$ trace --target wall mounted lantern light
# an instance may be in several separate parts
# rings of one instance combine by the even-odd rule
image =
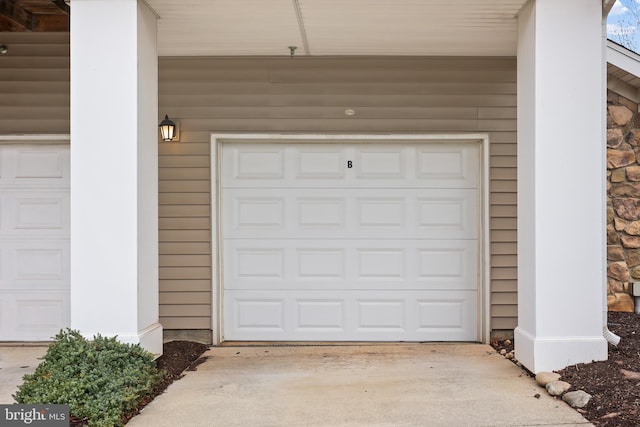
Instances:
[[[165,115],[165,119],[160,122],[159,126],[162,140],[168,142],[173,141],[176,137],[176,131],[177,127],[175,122],[168,118],[168,115]]]

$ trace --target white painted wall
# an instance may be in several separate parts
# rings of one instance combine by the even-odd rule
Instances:
[[[536,0],[528,4],[519,17],[518,70],[518,291],[519,325],[515,332],[518,359],[533,372],[556,369],[572,364],[607,359],[607,345],[602,337],[603,275],[605,253],[604,234],[605,151],[603,120],[605,100],[602,82],[602,4],[600,0]]]
[[[154,17],[144,4],[135,0],[75,0],[71,25],[71,326],[88,336],[98,333],[109,336],[118,335],[123,342],[140,342],[153,353],[162,353],[162,331],[158,322],[157,275],[157,66]]]

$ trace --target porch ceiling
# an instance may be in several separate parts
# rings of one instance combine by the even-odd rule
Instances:
[[[510,56],[516,54],[517,23],[516,16],[527,0],[249,0],[146,0],[159,16],[158,33],[159,56],[184,56],[289,55],[289,45],[297,46],[296,55],[473,55]]]

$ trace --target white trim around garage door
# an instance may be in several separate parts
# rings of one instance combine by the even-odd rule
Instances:
[[[9,144],[14,145],[17,143],[24,144],[28,144],[69,145],[70,141],[70,134],[27,134],[13,135],[9,134],[7,135],[0,135],[0,144]]]
[[[219,344],[222,340],[223,323],[222,272],[222,258],[220,238],[221,234],[221,204],[219,199],[221,179],[220,174],[220,148],[223,143],[236,142],[275,142],[288,143],[321,142],[332,143],[353,142],[353,143],[370,141],[379,143],[387,141],[416,143],[423,142],[428,143],[434,141],[475,142],[480,144],[481,154],[479,223],[481,224],[479,236],[478,285],[479,290],[478,301],[478,337],[485,343],[489,343],[490,329],[490,285],[489,249],[490,245],[489,212],[489,140],[487,134],[326,134],[271,134],[211,133],[211,166],[211,231],[213,276],[212,281],[212,338],[214,344]]]

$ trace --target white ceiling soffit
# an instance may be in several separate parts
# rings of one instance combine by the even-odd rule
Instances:
[[[297,46],[296,55],[474,55],[511,56],[516,54],[517,30],[516,16],[527,0],[181,0],[146,0],[160,17],[158,25],[159,56],[210,56],[289,55],[289,45]]]

